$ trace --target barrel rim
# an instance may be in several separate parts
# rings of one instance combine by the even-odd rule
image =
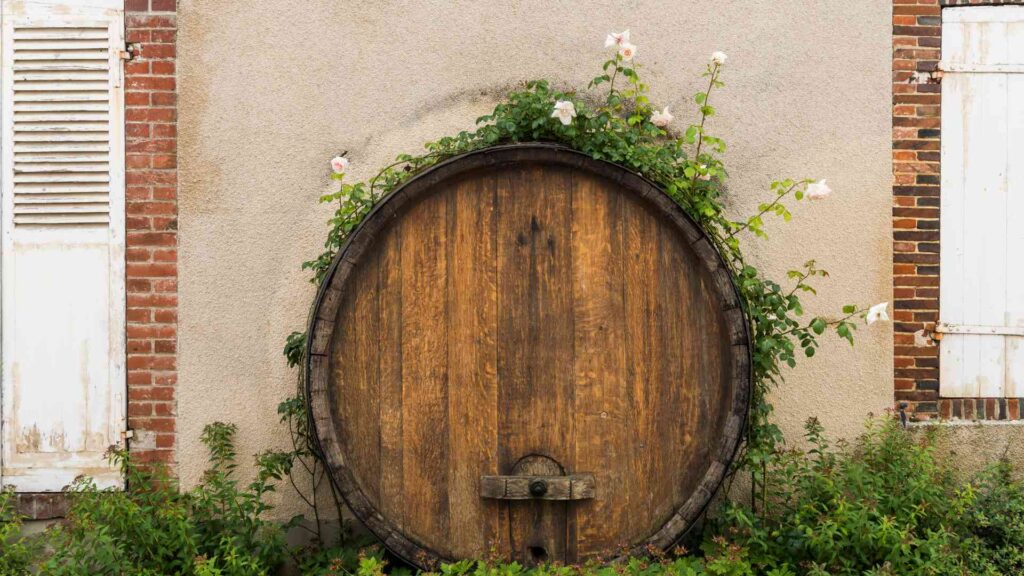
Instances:
[[[746,426],[752,387],[752,351],[749,324],[739,291],[724,258],[703,229],[666,193],[654,182],[626,167],[609,161],[596,159],[582,152],[562,145],[542,142],[531,142],[492,146],[458,155],[431,166],[402,184],[374,206],[339,249],[318,289],[308,322],[304,367],[304,389],[312,440],[329,467],[331,480],[354,515],[394,554],[410,564],[426,569],[434,569],[442,562],[451,560],[416,542],[376,509],[362,491],[345,461],[328,401],[328,371],[329,353],[342,292],[354,265],[388,223],[395,218],[402,206],[442,182],[473,170],[525,161],[564,165],[585,170],[611,180],[642,198],[677,226],[714,280],[714,288],[721,301],[732,347],[732,374],[733,396],[720,441],[713,451],[711,461],[703,477],[691,494],[660,529],[629,551],[629,555],[649,555],[651,547],[666,551],[678,541],[702,515],[723,483],[741,442]]]

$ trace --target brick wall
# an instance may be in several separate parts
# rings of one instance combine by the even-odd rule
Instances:
[[[912,418],[1016,419],[1023,416],[1024,403],[1019,399],[945,399],[939,397],[939,354],[936,346],[916,347],[914,332],[931,329],[938,320],[939,296],[940,125],[941,83],[929,77],[941,58],[941,11],[944,6],[965,5],[1024,4],[1024,0],[993,1],[947,0],[894,0],[893,5],[893,252],[895,352],[894,365],[895,398],[898,403],[905,402]]]
[[[138,461],[165,463],[173,468],[176,437],[177,263],[177,114],[176,69],[176,0],[126,0],[126,40],[132,46],[133,58],[125,64],[126,140],[126,239],[128,426],[134,435],[129,445]]]

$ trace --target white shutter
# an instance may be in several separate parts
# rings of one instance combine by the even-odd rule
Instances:
[[[1024,200],[1024,6],[944,8],[942,31],[942,93],[940,326],[936,330],[945,333],[940,345],[940,395],[947,397],[1024,397]]]
[[[123,9],[111,0],[28,2],[2,0],[2,137],[0,141],[2,200],[2,251],[0,255],[0,309],[2,345],[2,454],[0,484],[13,485],[18,491],[56,491],[81,474],[93,476],[102,487],[122,484],[118,473],[110,466],[104,453],[110,445],[121,443],[125,422],[124,178],[123,95],[120,50],[124,50]]]

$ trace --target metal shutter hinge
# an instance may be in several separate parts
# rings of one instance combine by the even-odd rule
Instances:
[[[120,60],[129,61],[135,57],[139,50],[138,45],[134,44],[126,43],[124,50],[117,50],[117,55]]]

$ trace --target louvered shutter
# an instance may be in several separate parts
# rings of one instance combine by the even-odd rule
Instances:
[[[936,331],[944,333],[940,348],[940,394],[946,397],[1024,397],[1024,267],[1020,266],[1024,248],[1024,6],[944,8],[942,39],[942,94],[940,323]]]
[[[123,49],[123,7],[111,0],[20,2],[3,0],[2,41],[2,130],[0,183],[2,187],[1,315],[2,319],[2,398],[3,410],[1,483],[23,491],[56,491],[83,473],[94,477],[101,486],[118,486],[122,481],[104,456],[108,446],[120,443],[125,424],[125,367],[123,103],[122,73],[119,51]]]

